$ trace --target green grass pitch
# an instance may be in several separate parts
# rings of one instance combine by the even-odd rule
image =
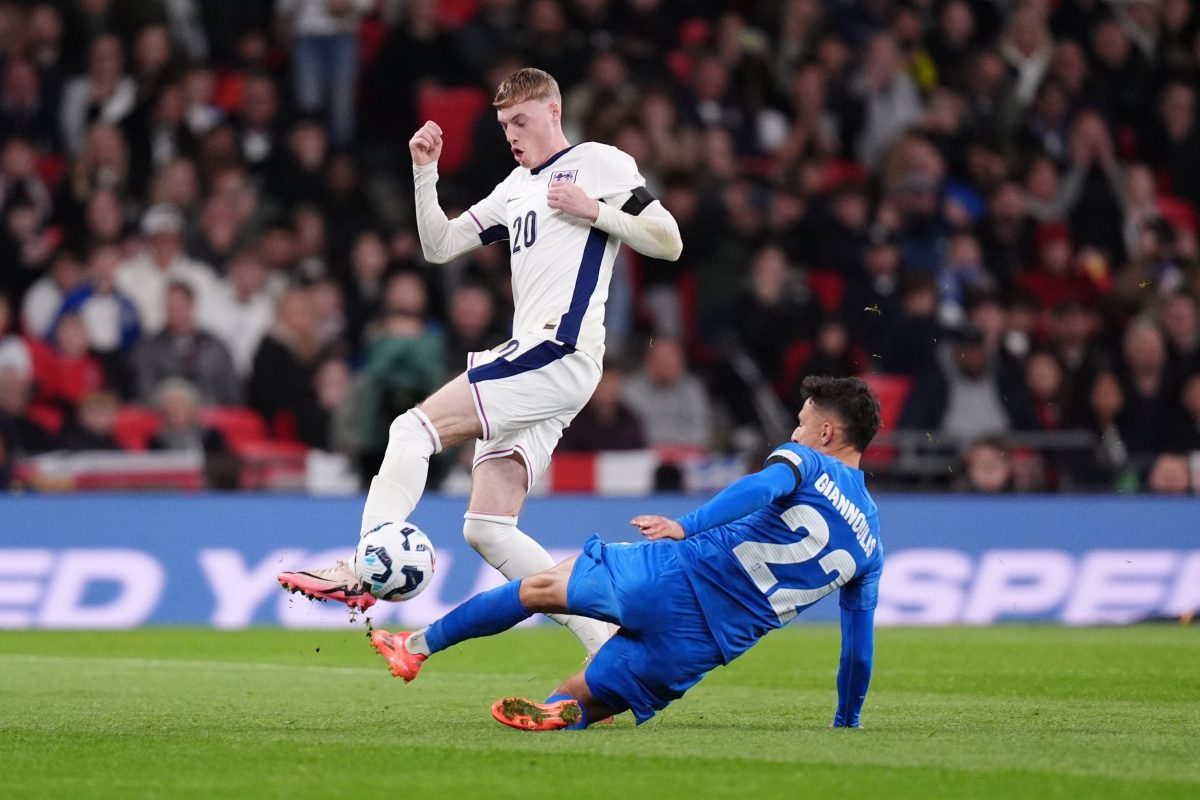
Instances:
[[[1200,629],[1166,624],[1105,630],[1002,626],[982,629],[879,630],[875,672],[861,731],[830,730],[838,643],[836,627],[801,626],[773,635],[732,666],[716,671],[682,700],[640,729],[625,714],[614,724],[585,732],[523,733],[499,726],[487,715],[491,700],[507,694],[543,695],[580,663],[577,644],[559,628],[520,630],[438,655],[413,685],[391,678],[360,632],[255,630],[239,632],[157,629],[110,633],[0,632],[0,797],[5,798],[446,798],[789,798],[1140,798],[1200,798]]]

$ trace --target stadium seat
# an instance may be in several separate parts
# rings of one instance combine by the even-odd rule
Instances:
[[[905,375],[880,373],[860,375],[881,403],[881,423],[880,433],[890,433],[896,429],[905,402],[912,388],[912,378]],[[874,466],[884,466],[895,460],[897,452],[896,447],[871,445],[868,449],[864,460]]]
[[[449,30],[457,30],[470,21],[478,10],[479,0],[440,0],[437,4],[437,19],[442,28]]]
[[[255,410],[242,407],[209,407],[202,409],[200,416],[201,423],[220,432],[231,449],[237,452],[243,444],[265,441],[268,438],[265,421]]]
[[[830,270],[814,269],[808,273],[808,284],[823,312],[830,315],[836,315],[840,313],[845,287],[845,282],[842,276],[836,272]]]
[[[134,450],[146,450],[150,440],[158,431],[161,427],[162,423],[157,413],[150,409],[133,406],[127,406],[119,409],[117,413],[113,437],[123,449]]]
[[[54,406],[44,405],[33,405],[28,408],[26,415],[28,419],[51,434],[56,435],[61,432],[64,423],[63,412]]]
[[[483,110],[489,106],[489,97],[482,91],[473,87],[453,87],[449,88],[427,87],[420,92],[418,100],[418,119],[423,120],[434,120],[446,133],[443,142],[443,148],[439,163],[439,172],[444,175],[454,174],[465,166],[470,156],[471,135],[476,119]]]

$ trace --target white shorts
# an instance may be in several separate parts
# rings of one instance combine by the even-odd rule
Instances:
[[[587,355],[553,341],[527,336],[521,339],[514,339],[492,350],[469,353],[467,373],[475,405],[483,430],[483,437],[477,442],[473,467],[489,459],[517,455],[523,459],[528,473],[528,487],[532,488],[548,467],[554,449],[564,430],[592,396],[601,375],[600,366]]]

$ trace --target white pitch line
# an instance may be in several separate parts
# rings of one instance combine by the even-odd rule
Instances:
[[[330,666],[252,662],[164,659],[118,658],[63,656],[28,654],[8,654],[0,653],[0,661],[50,662],[77,665],[81,663],[90,663],[125,667],[184,667],[189,669],[202,668],[283,670],[316,670],[327,672],[380,675],[387,672],[381,668]]]

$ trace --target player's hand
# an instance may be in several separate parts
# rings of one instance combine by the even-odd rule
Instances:
[[[550,208],[562,211],[566,214],[594,223],[598,219],[599,207],[598,201],[587,196],[583,189],[571,181],[560,181],[551,184],[547,194],[547,203]]]
[[[409,142],[409,148],[414,164],[418,166],[424,166],[436,162],[440,156],[442,148],[442,130],[434,121],[426,121],[424,125],[416,132]]]
[[[685,532],[679,523],[664,517],[655,515],[639,515],[630,522],[641,531],[643,536],[650,540],[666,539],[684,540]]]

